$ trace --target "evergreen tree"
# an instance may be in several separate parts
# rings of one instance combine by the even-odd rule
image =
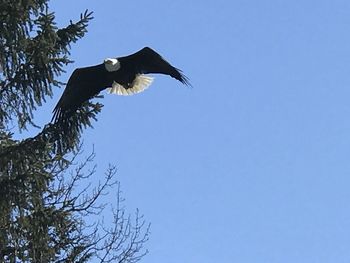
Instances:
[[[77,22],[70,22],[67,27],[57,29],[54,13],[48,10],[48,0],[0,0],[0,221],[0,262],[86,262],[94,258],[102,262],[136,262],[146,253],[142,248],[148,237],[149,231],[142,218],[137,211],[133,222],[125,213],[120,195],[119,186],[114,177],[116,170],[112,165],[105,173],[104,181],[99,182],[94,188],[87,187],[80,192],[76,190],[76,186],[95,173],[95,169],[89,170],[94,154],[87,157],[82,163],[73,165],[81,150],[80,137],[83,129],[90,126],[102,106],[98,103],[86,102],[73,117],[62,128],[62,124],[47,124],[37,136],[20,141],[14,139],[10,129],[15,124],[20,131],[36,125],[33,121],[34,112],[52,95],[52,89],[63,85],[57,79],[67,64],[72,62],[69,58],[70,45],[83,37],[86,32],[88,23],[92,18],[92,13],[85,11]],[[86,219],[94,215],[99,215],[105,207],[96,200],[113,186],[117,188],[116,204],[113,212],[113,225],[109,228],[104,227],[100,219],[93,225],[87,225]]]

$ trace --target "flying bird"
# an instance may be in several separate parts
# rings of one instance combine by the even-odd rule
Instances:
[[[153,78],[145,74],[155,73],[168,75],[188,86],[191,86],[187,77],[183,74],[181,70],[173,66],[160,55],[149,47],[144,48],[133,54],[127,56],[115,58],[106,58],[103,63],[93,66],[75,69],[70,77],[63,93],[53,111],[53,116],[52,121],[56,122],[62,119],[69,118],[83,103],[96,95],[103,90],[107,89],[108,93],[120,95],[132,95],[144,91],[152,83]]]

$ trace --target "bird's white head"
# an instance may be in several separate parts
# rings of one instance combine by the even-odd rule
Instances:
[[[117,71],[120,67],[120,61],[119,63],[118,59],[112,58],[106,58],[104,61],[104,63],[106,70],[110,72]]]

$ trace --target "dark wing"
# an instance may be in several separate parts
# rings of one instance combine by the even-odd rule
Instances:
[[[121,67],[125,66],[131,69],[135,70],[135,73],[143,74],[152,73],[156,73],[168,75],[176,79],[186,85],[191,86],[188,79],[182,72],[180,69],[174,67],[168,62],[159,54],[150,48],[146,47],[131,55],[123,57],[118,58],[121,64]]]
[[[99,64],[99,65],[83,68],[79,68],[75,70],[70,77],[67,84],[65,89],[60,99],[55,107],[53,111],[54,114],[52,120],[56,122],[60,119],[67,118],[73,114],[83,103],[99,93],[102,90],[112,85],[113,80],[111,74],[105,70],[104,64]]]

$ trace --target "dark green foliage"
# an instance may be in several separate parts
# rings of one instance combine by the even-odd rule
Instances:
[[[11,165],[1,172],[0,181],[0,259],[6,262],[14,262],[15,258],[21,262],[86,262],[91,258],[96,258],[103,262],[137,262],[146,252],[142,251],[143,244],[148,240],[148,227],[144,228],[144,222],[141,216],[137,213],[133,224],[130,217],[125,216],[125,211],[123,207],[118,184],[114,178],[117,169],[111,166],[106,172],[104,179],[94,187],[88,185],[76,194],[75,189],[82,186],[83,180],[90,177],[96,172],[95,167],[89,168],[95,154],[91,154],[73,170],[68,168],[75,162],[76,154],[69,160],[65,160],[61,163],[59,159],[51,160],[45,158],[26,163],[19,159],[12,160]],[[117,184],[116,207],[112,214],[114,221],[112,227],[103,228],[101,220],[92,225],[86,224],[84,220],[92,215],[99,215],[104,208],[104,204],[99,204],[95,201],[102,195],[105,195],[109,189]]]
[[[89,170],[94,154],[90,155],[80,165],[75,162],[80,148],[80,139],[83,129],[90,126],[103,105],[96,103],[86,102],[71,119],[54,124],[47,124],[36,136],[20,141],[13,139],[13,134],[9,132],[13,125],[17,125],[19,131],[35,125],[32,120],[35,110],[40,108],[47,98],[52,96],[53,89],[62,86],[57,77],[64,71],[64,67],[71,62],[69,58],[69,50],[72,44],[84,36],[88,22],[92,17],[92,13],[85,11],[77,22],[71,22],[65,28],[57,28],[54,13],[48,11],[47,0],[26,0],[15,1],[0,0],[0,220],[0,262],[86,262],[95,257],[101,262],[137,262],[144,254],[141,247],[148,238],[148,228],[143,229],[144,222],[138,213],[133,224],[120,205],[119,187],[116,202],[116,208],[113,212],[114,224],[109,228],[101,227],[101,223],[97,218],[97,223],[89,226],[84,221],[92,215],[99,215],[105,207],[97,202],[99,196],[107,193],[108,189],[116,185],[114,177],[116,170],[113,166],[106,171],[105,176],[94,188],[89,186],[80,190],[75,189],[84,185],[84,179],[90,178],[96,172],[94,166]]]
[[[20,129],[27,127],[28,123],[32,124],[33,111],[44,102],[47,96],[52,96],[52,87],[62,84],[55,78],[63,72],[63,66],[71,62],[68,57],[71,42],[75,42],[85,34],[88,21],[92,18],[92,13],[85,12],[77,23],[72,22],[66,28],[58,29],[54,22],[54,14],[48,12],[46,1],[3,1],[0,5],[0,33],[0,65],[2,71],[3,78],[0,79],[0,102],[1,106],[0,119],[0,124],[16,118]]]

